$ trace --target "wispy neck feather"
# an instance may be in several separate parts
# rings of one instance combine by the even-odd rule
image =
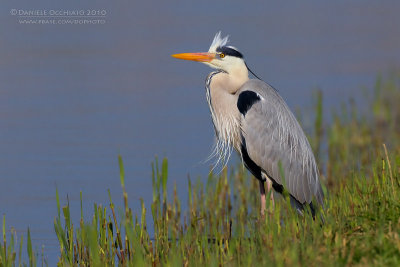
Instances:
[[[207,98],[216,135],[216,144],[210,158],[214,157],[218,158],[215,166],[219,165],[226,165],[230,157],[233,148],[238,149],[240,144],[240,114],[236,107],[237,95],[226,90],[232,86],[228,85],[233,82],[231,75],[220,70],[219,71],[213,72],[209,75],[206,84],[206,88]]]

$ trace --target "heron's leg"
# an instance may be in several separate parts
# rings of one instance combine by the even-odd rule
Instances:
[[[274,195],[272,191],[271,193],[272,186],[272,181],[268,178],[266,179],[267,185],[267,194],[269,194],[270,192],[270,200],[272,205],[272,209],[274,209]]]
[[[264,217],[266,205],[266,198],[264,185],[264,181],[259,180],[259,186],[261,198],[260,200],[261,204],[261,216]]]

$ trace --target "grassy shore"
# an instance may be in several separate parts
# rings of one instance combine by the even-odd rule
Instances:
[[[383,265],[400,266],[400,75],[394,74],[384,79],[378,78],[371,94],[361,101],[367,105],[367,113],[359,113],[353,101],[343,105],[336,111],[330,124],[323,124],[322,95],[317,93],[315,108],[315,128],[309,138],[324,174],[322,178],[326,195],[326,208],[322,215],[325,221],[321,222],[319,215],[314,222],[311,216],[299,216],[291,209],[289,201],[284,197],[275,203],[274,210],[268,202],[268,211],[264,219],[259,217],[258,183],[240,166],[224,170],[218,175],[210,174],[205,183],[188,181],[188,210],[181,210],[181,204],[176,191],[167,193],[168,163],[166,159],[153,164],[153,204],[147,208],[142,201],[142,210],[131,210],[128,205],[128,196],[125,190],[125,177],[123,163],[120,157],[120,177],[125,205],[123,215],[116,212],[111,196],[107,205],[94,205],[93,220],[84,222],[83,213],[79,222],[71,222],[69,205],[61,206],[58,194],[57,199],[58,213],[53,221],[60,247],[59,266],[138,266],[143,265],[166,266],[217,266],[221,265],[238,266],[264,265],[279,266],[304,266]],[[0,245],[0,266],[13,266],[21,263],[21,253],[28,253],[28,265],[36,265],[38,256],[32,250],[29,231],[26,240],[16,236],[15,232],[6,233],[3,219],[3,241]],[[154,229],[147,229],[148,220],[153,220]],[[6,243],[6,234],[10,235]]]

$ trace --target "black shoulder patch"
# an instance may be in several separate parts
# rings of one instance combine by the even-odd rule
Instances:
[[[242,115],[245,116],[248,110],[257,102],[261,100],[261,99],[258,94],[252,91],[244,91],[239,94],[239,95],[237,103],[237,107]]]

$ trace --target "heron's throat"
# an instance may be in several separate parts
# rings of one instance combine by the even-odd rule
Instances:
[[[243,66],[239,66],[235,67],[229,69],[228,72],[222,73],[218,75],[221,82],[225,83],[225,90],[232,94],[235,94],[240,88],[243,84],[249,80],[249,76],[247,67],[243,64]]]

